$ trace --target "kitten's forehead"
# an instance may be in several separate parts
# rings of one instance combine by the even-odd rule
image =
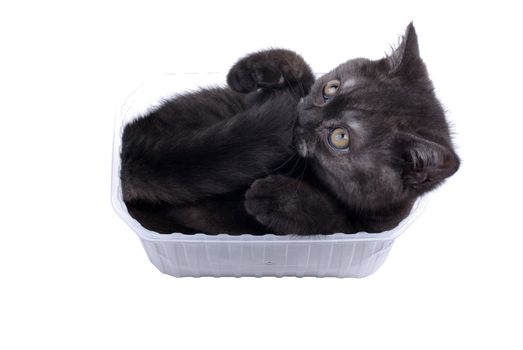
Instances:
[[[363,58],[357,58],[348,61],[342,64],[335,69],[335,74],[342,78],[346,81],[355,80],[364,77],[365,73],[369,71],[368,67],[372,64],[371,60]]]
[[[370,65],[373,62],[364,58],[357,58],[348,61],[340,65],[334,69],[330,72],[324,75],[318,80],[322,83],[335,79],[341,80],[343,85],[349,87],[357,83],[357,81],[364,77],[364,71],[366,71],[365,67]]]
[[[359,79],[355,77],[351,77],[347,79],[342,83],[342,89],[347,90],[349,90],[359,84],[360,79]]]
[[[322,77],[320,84],[324,84],[329,81],[335,79],[340,80],[341,84],[341,88],[340,92],[349,92],[358,85],[362,85],[366,83],[370,77],[367,75],[373,71],[373,61],[363,58],[357,58],[348,61],[335,68],[335,69]]]

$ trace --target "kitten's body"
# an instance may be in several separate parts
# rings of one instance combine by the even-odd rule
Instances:
[[[122,142],[122,167],[121,176],[124,199],[130,214],[147,228],[161,233],[176,232],[193,233],[202,232],[212,234],[225,232],[230,234],[253,233],[263,234],[271,231],[246,212],[244,204],[245,193],[254,180],[265,177],[278,169],[285,173],[298,159],[292,144],[292,130],[297,116],[296,107],[299,97],[287,91],[254,92],[249,94],[238,93],[228,88],[199,91],[177,97],[145,117],[137,120],[125,127]]]
[[[130,213],[147,228],[159,232],[254,234],[272,233],[285,234],[327,234],[335,232],[351,233],[360,231],[377,232],[393,228],[406,216],[418,196],[432,189],[457,170],[460,162],[452,149],[448,128],[443,111],[435,96],[424,65],[419,57],[416,34],[411,24],[402,43],[390,57],[377,61],[361,59],[349,61],[315,81],[311,70],[301,57],[288,50],[271,50],[249,55],[233,66],[228,76],[229,87],[199,91],[177,97],[150,114],[126,126],[123,136],[121,179],[124,199]],[[350,147],[339,149],[327,142],[333,130],[340,128],[350,136]],[[331,98],[325,98],[324,88],[334,80],[339,86]]]

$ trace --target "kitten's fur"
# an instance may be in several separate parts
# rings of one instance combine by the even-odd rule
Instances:
[[[131,215],[147,228],[159,232],[254,234],[327,234],[337,232],[353,233],[358,231],[379,232],[393,228],[408,214],[416,198],[433,189],[459,169],[459,159],[453,149],[443,109],[436,98],[425,66],[420,57],[414,26],[410,24],[398,48],[389,56],[376,61],[361,59],[350,60],[315,81],[312,71],[299,55],[287,50],[268,50],[246,56],[232,67],[227,78],[229,87],[203,90],[176,97],[148,115],[126,125],[123,135],[121,179],[124,199]],[[349,130],[350,144],[347,152],[335,151],[326,141],[328,131],[341,126]],[[342,82],[336,96],[325,103],[322,88],[333,78]]]

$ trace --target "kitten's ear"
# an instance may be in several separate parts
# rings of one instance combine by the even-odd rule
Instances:
[[[411,134],[402,134],[397,138],[399,151],[402,156],[403,179],[406,187],[418,190],[429,190],[446,178],[454,174],[458,169],[460,165],[460,160],[453,150],[442,145]]]
[[[419,78],[421,74],[426,75],[426,68],[420,56],[417,35],[412,22],[407,27],[405,34],[402,38],[400,43],[396,49],[390,55],[385,58],[390,74],[404,76],[410,78]]]

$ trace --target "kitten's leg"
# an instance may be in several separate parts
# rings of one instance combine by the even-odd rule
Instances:
[[[273,175],[255,181],[247,192],[245,204],[248,213],[254,216],[257,220],[277,233],[286,234],[300,234],[304,235],[317,234],[326,234],[338,232],[349,233],[355,233],[354,229],[349,222],[342,207],[326,193],[296,179],[278,175]]]
[[[302,57],[290,50],[278,49],[272,49],[259,52],[253,53],[239,60],[230,70],[227,77],[227,82],[232,89],[236,91],[245,93],[257,90],[258,88],[267,89],[287,87],[294,93],[297,98],[307,95],[315,79],[313,74],[310,68]]]
[[[265,176],[294,154],[292,143],[292,131],[296,116],[295,106],[289,102],[289,92],[278,94],[268,102],[239,113],[228,119],[217,122],[209,126],[177,131],[166,134],[153,142],[148,138],[142,137],[140,132],[131,132],[131,128],[124,130],[123,140],[121,177],[124,200],[174,204],[193,203],[203,198],[227,193],[246,188],[257,178]],[[164,123],[150,128],[162,130]],[[151,123],[154,119],[140,121]]]

